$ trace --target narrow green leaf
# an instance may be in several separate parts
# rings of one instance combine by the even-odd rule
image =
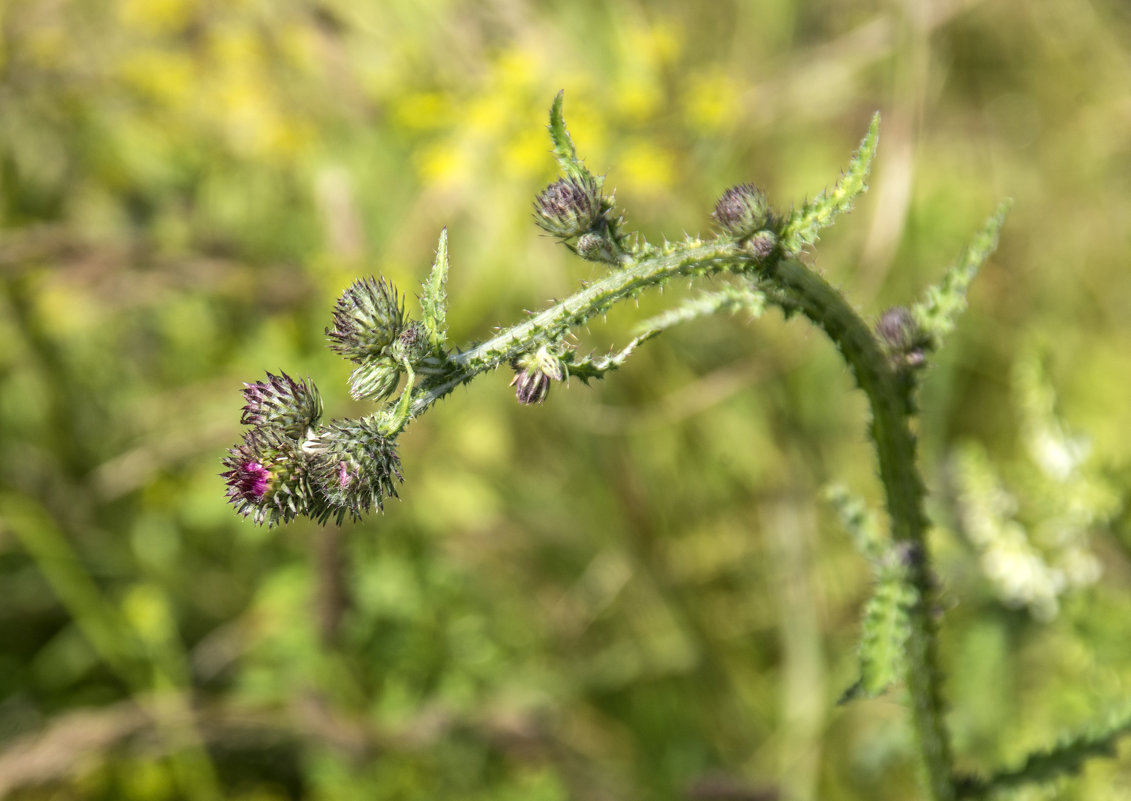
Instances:
[[[906,644],[911,632],[908,612],[916,598],[915,589],[902,581],[902,570],[884,573],[865,607],[858,655],[860,675],[859,681],[842,696],[841,703],[860,698],[876,697],[901,680],[903,675]]]
[[[551,108],[549,130],[553,145],[553,152],[560,166],[563,173],[566,177],[580,179],[591,175],[578,158],[570,135],[566,126],[563,114],[564,89],[556,95]]]
[[[878,111],[873,117],[867,133],[851,159],[847,169],[834,186],[819,193],[812,201],[808,201],[791,213],[782,230],[781,243],[786,253],[797,254],[803,248],[816,242],[820,231],[832,224],[838,215],[850,210],[855,199],[867,189],[866,181],[877,148],[880,119]]]
[[[423,292],[420,299],[423,316],[423,324],[431,346],[434,351],[442,349],[447,339],[446,314],[447,303],[446,284],[449,268],[449,262],[447,242],[447,231],[445,227],[440,234],[434,262],[429,278],[423,285]]]
[[[884,535],[878,517],[863,500],[841,485],[832,485],[825,490],[825,498],[834,508],[857,548],[872,566],[876,580],[875,588],[864,609],[858,653],[860,679],[841,696],[841,704],[855,699],[876,697],[902,679],[907,641],[911,632],[909,613],[918,596],[909,574],[907,561]]]
[[[967,290],[980,267],[996,248],[1000,232],[1012,202],[1007,200],[1001,203],[996,211],[947,272],[939,284],[928,288],[923,299],[912,307],[912,314],[922,333],[929,341],[932,350],[937,350],[945,337],[954,329],[958,317],[967,307]]]

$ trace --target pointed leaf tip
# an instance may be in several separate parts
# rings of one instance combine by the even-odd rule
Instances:
[[[836,184],[820,193],[811,201],[806,201],[791,213],[784,226],[781,241],[786,252],[796,254],[805,247],[815,243],[821,230],[831,225],[837,216],[850,210],[856,198],[869,188],[866,183],[878,144],[880,115],[877,111],[872,117],[868,130],[850,159],[849,164]]]
[[[563,109],[564,90],[560,90],[555,97],[550,112],[549,132],[553,143],[553,153],[564,175],[570,178],[582,179],[590,175],[577,157],[575,148],[565,123]]]
[[[446,342],[446,309],[447,305],[446,282],[449,269],[449,261],[447,241],[447,230],[445,226],[440,232],[433,266],[428,279],[423,285],[420,300],[426,334],[433,350],[441,350]]]
[[[1000,234],[1012,202],[1010,198],[1001,203],[964,250],[939,283],[928,288],[922,299],[911,308],[913,316],[923,334],[929,340],[931,350],[939,350],[946,336],[956,327],[958,317],[967,308],[967,293],[970,285],[982,265],[997,248]]]

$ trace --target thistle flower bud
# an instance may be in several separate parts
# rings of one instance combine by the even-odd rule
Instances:
[[[771,220],[770,208],[763,192],[750,184],[742,184],[727,189],[717,201],[712,216],[721,228],[728,234],[737,239],[743,239],[768,226]]]
[[[601,262],[615,265],[619,263],[619,256],[613,245],[607,237],[590,232],[579,237],[575,246],[576,253],[587,261]]]
[[[300,384],[285,373],[276,376],[268,372],[266,381],[261,381],[251,384],[245,383],[242,391],[246,401],[240,420],[242,424],[254,426],[272,426],[297,439],[302,437],[307,428],[319,420],[322,413],[322,402],[316,386],[309,378]]]
[[[564,238],[580,235],[594,226],[602,212],[602,200],[596,180],[590,175],[580,177],[562,178],[545,188],[536,198],[534,206],[536,224],[550,234]]]
[[[273,429],[255,428],[246,433],[243,442],[232,448],[222,462],[227,470],[220,474],[228,486],[226,495],[239,514],[252,518],[253,522],[270,526],[291,521],[298,515],[307,513],[317,503],[308,479],[306,458],[296,443]]]
[[[355,282],[338,299],[332,318],[333,327],[325,330],[332,350],[350,360],[359,363],[384,352],[402,332],[405,326],[404,309],[395,289],[384,278],[378,279],[370,277]]]
[[[767,230],[762,230],[755,233],[746,241],[744,246],[745,250],[751,254],[759,261],[763,261],[770,257],[777,245],[778,241],[778,237],[773,231]]]
[[[356,400],[368,399],[376,401],[384,400],[396,389],[403,371],[400,364],[390,357],[379,357],[367,361],[358,366],[349,377],[350,395]]]
[[[328,505],[322,516],[323,522],[333,514],[339,524],[347,515],[356,520],[368,512],[382,510],[384,498],[397,496],[394,480],[403,481],[394,439],[382,435],[376,422],[363,418],[358,420],[337,420],[320,428],[315,438],[304,448],[313,458],[312,480],[321,491]]]
[[[511,365],[517,372],[511,383],[516,389],[516,397],[521,404],[528,405],[544,402],[549,393],[552,381],[562,381],[564,372],[560,358],[543,346],[533,353],[521,356]]]
[[[875,327],[876,334],[884,344],[888,352],[897,366],[915,368],[923,366],[926,360],[925,352],[927,344],[911,312],[905,307],[898,306],[889,309],[883,314]]]
[[[406,361],[414,365],[429,354],[429,346],[428,339],[422,325],[414,322],[406,327],[400,334],[394,342],[391,349],[391,354],[396,361]]]

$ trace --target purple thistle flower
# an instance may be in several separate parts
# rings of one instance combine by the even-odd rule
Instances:
[[[274,429],[256,428],[245,433],[243,441],[230,449],[223,461],[225,471],[220,474],[227,486],[226,496],[238,514],[251,518],[258,524],[274,525],[281,522],[288,522],[299,514],[306,514],[316,501],[309,491],[306,476],[306,460],[297,444]]]

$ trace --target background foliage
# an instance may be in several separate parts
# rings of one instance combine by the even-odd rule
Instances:
[[[934,502],[952,727],[963,766],[976,772],[1000,766],[1103,713],[1131,693],[1126,375],[1131,347],[1131,13],[1118,1],[766,3],[272,2],[20,0],[0,7],[0,614],[0,796],[23,799],[676,799],[896,799],[914,796],[915,779],[899,693],[836,707],[855,675],[855,638],[871,575],[819,490],[834,479],[875,502],[874,466],[863,436],[864,405],[830,347],[798,321],[713,319],[653,340],[608,382],[557,388],[546,406],[520,409],[503,374],[474,383],[413,424],[401,441],[407,484],[384,516],[337,531],[303,522],[272,532],[241,522],[223,502],[218,459],[238,435],[239,387],[268,369],[316,379],[337,415],[359,413],[344,391],[349,366],[326,349],[322,332],[335,296],[358,274],[382,273],[410,292],[426,274],[439,228],[450,227],[452,338],[469,342],[604,269],[575,260],[530,224],[530,200],[555,174],[544,126],[550,100],[560,88],[578,149],[648,236],[706,230],[713,199],[729,184],[752,180],[785,206],[829,183],[878,108],[885,118],[872,190],[811,259],[871,317],[937,278],[1002,196],[1016,198],[998,253],[973,285],[970,310],[925,382],[920,433]],[[1113,800],[1131,795],[1127,750],[1074,780],[1023,796]],[[671,302],[672,293],[612,313],[578,347],[622,344],[636,319]]]

